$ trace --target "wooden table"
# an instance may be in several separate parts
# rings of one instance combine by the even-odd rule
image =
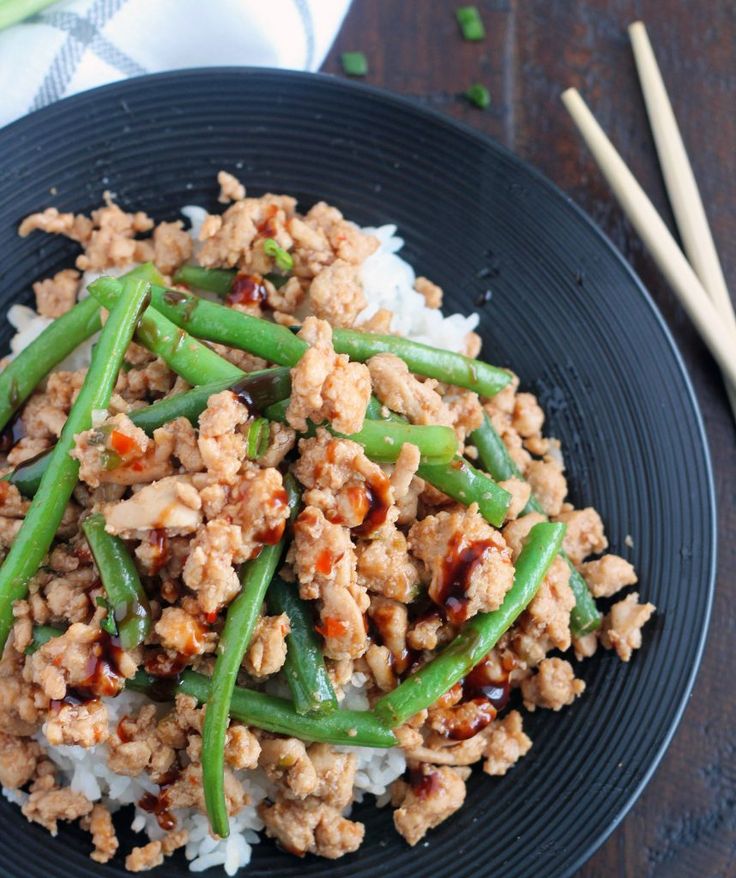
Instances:
[[[476,0],[488,33],[484,43],[462,42],[453,15],[457,3],[447,0],[355,0],[323,70],[341,74],[340,51],[362,50],[371,66],[366,81],[412,97],[488,133],[540,169],[570,195],[595,219],[629,260],[655,298],[675,336],[695,386],[710,439],[719,502],[720,552],[718,592],[703,664],[681,726],[656,775],[621,826],[579,874],[579,878],[734,878],[736,871],[736,669],[734,662],[736,627],[736,469],[734,425],[717,368],[613,198],[558,99],[565,86],[577,85],[663,216],[672,223],[626,32],[627,24],[640,17],[647,25],[696,173],[728,281],[736,291],[736,8],[733,0]],[[471,107],[458,96],[476,80],[489,86],[493,106],[486,112]]]

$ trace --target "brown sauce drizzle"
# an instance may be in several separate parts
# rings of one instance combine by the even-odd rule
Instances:
[[[172,831],[176,826],[176,818],[171,811],[170,793],[169,788],[175,783],[179,776],[179,769],[174,769],[161,779],[160,784],[161,790],[158,796],[147,792],[138,803],[139,807],[143,810],[154,815],[161,829],[165,831]]]
[[[510,695],[510,681],[508,673],[500,680],[493,676],[495,669],[487,657],[473,669],[463,680],[463,690],[465,698],[485,698],[498,712],[507,705]]]
[[[452,536],[447,554],[443,560],[440,585],[434,598],[437,604],[444,608],[448,620],[455,624],[461,623],[467,619],[467,608],[468,604],[467,593],[475,565],[482,562],[488,550],[495,546],[491,540],[478,540],[468,544],[462,533],[457,533]]]
[[[361,493],[365,496],[358,508],[365,504],[366,510],[361,523],[352,529],[353,534],[364,537],[370,535],[385,523],[391,503],[391,489],[390,480],[383,474],[375,476],[371,481],[364,484]],[[355,508],[356,504],[351,495],[351,501]]]
[[[264,374],[260,375],[248,376],[231,386],[231,390],[239,401],[247,407],[250,414],[257,415],[261,414],[261,409],[273,402],[277,380],[272,374]]]
[[[255,274],[239,273],[234,279],[231,289],[225,298],[226,305],[245,304],[254,304],[261,305],[266,301],[267,295],[267,291],[261,275]]]
[[[425,767],[423,771],[422,767],[409,770],[409,785],[416,796],[420,799],[424,799],[431,795],[438,793],[441,789],[441,785],[439,773],[430,767]]]
[[[106,632],[100,631],[96,641],[93,645],[85,669],[85,678],[73,687],[73,697],[78,697],[83,700],[103,696],[114,696],[121,691],[125,683],[125,679],[120,671],[120,664],[124,653],[117,640],[113,638]]]
[[[0,433],[0,453],[7,454],[26,434],[25,426],[20,415],[16,415],[7,424]]]
[[[256,227],[259,234],[264,237],[272,237],[276,234],[275,217],[278,212],[278,205],[272,204],[266,207],[264,211],[265,215],[264,218]]]
[[[189,656],[182,653],[171,653],[164,650],[159,650],[154,652],[149,652],[144,659],[144,667],[147,672],[155,677],[167,679],[177,678],[188,664]]]

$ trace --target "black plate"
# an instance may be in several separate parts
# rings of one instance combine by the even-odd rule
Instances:
[[[707,626],[713,588],[716,532],[710,463],[700,415],[684,367],[658,311],[626,263],[581,211],[539,174],[497,144],[460,125],[393,96],[324,76],[231,69],[162,74],[112,85],[54,104],[0,132],[1,305],[30,300],[30,283],[72,263],[74,245],[39,233],[20,241],[14,232],[22,216],[51,204],[65,210],[90,211],[110,188],[123,207],[144,209],[158,219],[176,218],[178,205],[194,203],[215,209],[215,173],[222,167],[235,172],[255,194],[267,190],[297,194],[304,206],[323,197],[361,224],[397,223],[406,241],[403,257],[445,288],[447,309],[469,312],[487,288],[493,297],[481,310],[485,358],[518,371],[524,386],[538,392],[548,414],[548,429],[563,440],[572,500],[601,510],[612,547],[636,563],[642,594],[659,607],[642,649],[628,666],[606,653],[581,667],[588,691],[561,714],[540,711],[524,720],[535,743],[529,755],[503,780],[474,775],[465,807],[412,850],[394,834],[389,810],[355,809],[367,825],[367,840],[358,853],[333,863],[310,858],[298,862],[266,842],[258,845],[248,875],[425,876],[461,878],[570,875],[610,833],[634,801],[667,747],[693,685]],[[102,868],[88,860],[89,836],[66,828],[55,841],[5,802],[0,810],[0,861],[8,877],[125,875],[120,861]],[[184,859],[174,859],[156,874],[185,875]]]

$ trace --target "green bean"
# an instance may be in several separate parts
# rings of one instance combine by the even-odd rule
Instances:
[[[441,464],[449,462],[453,457],[457,449],[457,437],[452,428],[439,425],[418,426],[399,421],[366,419],[360,432],[349,435],[338,433],[327,424],[323,425],[336,437],[348,439],[362,445],[367,456],[373,460],[391,462],[396,460],[404,443],[415,444],[419,449],[423,460],[433,464]],[[264,413],[269,419],[285,423],[289,400],[284,400],[266,408]],[[306,435],[314,435],[316,428],[310,423]]]
[[[55,638],[64,634],[64,629],[59,628],[52,626],[34,626],[32,633],[32,642],[26,647],[24,651],[26,655],[30,655],[34,653],[46,643]]]
[[[127,650],[134,649],[144,641],[151,628],[150,606],[136,567],[123,541],[105,531],[105,517],[97,513],[87,517],[81,525],[90,548],[108,599],[109,609],[115,621],[121,646]]]
[[[274,614],[286,613],[290,622],[290,632],[286,639],[287,653],[283,670],[290,688],[295,709],[299,715],[314,714],[323,715],[331,712],[337,708],[337,702],[324,661],[321,642],[314,629],[314,619],[310,605],[299,597],[298,585],[286,582],[277,575],[270,584],[267,595],[268,610]]]
[[[245,373],[177,326],[153,307],[148,307],[140,319],[135,336],[136,341],[158,356],[175,372],[192,385],[197,385],[242,377]],[[112,308],[120,295],[121,281],[108,277],[95,280],[88,288],[91,295],[106,308]]]
[[[226,296],[231,290],[237,272],[233,270],[204,268],[194,265],[182,265],[173,277],[174,284],[183,284],[191,288],[212,292],[222,297]]]
[[[32,342],[5,367],[0,374],[0,429],[4,428],[12,416],[48,373],[87,339],[100,329],[101,324],[99,304],[92,299],[85,299],[47,326],[36,339]]]
[[[217,653],[202,734],[203,787],[206,807],[212,831],[223,839],[229,834],[229,823],[224,788],[224,750],[231,700],[240,667],[254,631],[266,592],[282,556],[285,541],[283,537],[277,544],[263,547],[257,557],[246,562],[241,568],[240,577],[242,585],[241,591],[228,607],[224,626],[218,642]],[[292,518],[295,513],[299,498],[297,486],[290,476],[285,482]]]
[[[437,379],[444,383],[469,389],[485,397],[492,397],[509,384],[512,378],[507,371],[457,353],[432,347],[394,335],[382,335],[341,328],[333,328],[333,347],[337,353],[347,354],[351,360],[363,362],[380,353],[390,353],[403,360],[413,373]]]
[[[514,582],[499,609],[488,613],[479,613],[468,621],[457,636],[433,659],[401,683],[397,688],[378,699],[374,707],[375,715],[383,722],[393,728],[401,725],[420,711],[431,706],[485,657],[533,599],[555,556],[559,551],[565,532],[565,524],[544,522],[533,527],[516,562]]]
[[[510,501],[510,494],[494,482],[489,476],[477,469],[457,454],[449,464],[420,464],[416,474],[436,488],[458,502],[467,506],[473,503],[478,503],[480,513],[485,519],[496,527],[500,527],[505,518]]]
[[[483,424],[471,434],[470,440],[478,450],[479,459],[486,470],[499,482],[514,477],[523,480],[523,476],[488,416],[484,414]],[[602,622],[602,616],[596,606],[595,601],[584,579],[563,550],[561,555],[570,569],[569,583],[575,598],[575,605],[571,611],[570,622],[571,632],[574,637],[581,637],[598,629]],[[544,514],[543,507],[532,494],[522,514],[533,511]]]
[[[156,267],[153,262],[149,261],[138,265],[124,274],[119,280],[131,278],[146,280],[152,284],[162,285],[166,282],[163,277]]]
[[[92,355],[92,360],[80,392],[70,411],[41,482],[20,529],[0,570],[0,653],[4,646],[13,623],[13,603],[27,595],[28,581],[37,571],[51,545],[78,478],[79,462],[70,457],[75,435],[92,427],[92,411],[107,407],[122,363],[137,322],[147,302],[149,285],[142,280],[125,280],[119,304],[111,311]]]
[[[291,386],[290,373],[287,368],[275,368],[251,373],[237,379],[232,379],[201,385],[190,390],[158,401],[129,413],[131,421],[150,435],[158,428],[179,417],[185,417],[195,426],[211,395],[230,388],[254,411],[258,411],[288,395]],[[49,450],[21,464],[1,479],[15,485],[24,496],[33,497],[47,466],[51,454]]]
[[[230,707],[230,714],[233,719],[275,734],[297,737],[303,740],[340,745],[386,748],[397,746],[396,737],[369,711],[337,710],[326,716],[303,716],[297,713],[291,703],[285,699],[241,687],[234,687]],[[158,680],[139,670],[133,679],[126,682],[127,687],[144,693],[157,700],[173,701],[177,692],[182,692],[204,704],[208,701],[212,686],[210,678],[187,669],[178,680]]]
[[[248,351],[271,362],[285,366],[294,366],[309,347],[307,343],[297,337],[285,327],[235,310],[188,293],[154,286],[152,290],[152,306],[170,321],[195,336]],[[113,296],[120,285],[118,280],[103,276],[92,283],[88,289],[102,301],[103,296]]]

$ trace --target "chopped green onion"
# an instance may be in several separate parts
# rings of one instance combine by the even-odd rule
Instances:
[[[490,104],[490,94],[486,86],[479,83],[475,83],[465,93],[466,98],[474,105],[481,109],[486,109]]]
[[[272,238],[265,238],[263,245],[263,249],[266,254],[274,259],[277,267],[282,271],[287,272],[293,270],[293,257],[285,250]]]
[[[341,53],[341,58],[343,69],[346,74],[352,76],[365,76],[368,71],[368,66],[366,57],[363,52],[355,51]]]
[[[256,418],[250,426],[247,435],[247,455],[249,459],[256,459],[263,455],[267,449],[270,436],[270,426],[268,420],[264,418]]]
[[[463,39],[470,41],[479,41],[485,38],[485,29],[477,7],[472,6],[457,7],[456,13],[456,17],[461,29]]]
[[[118,635],[118,630],[113,610],[107,598],[101,596],[97,596],[96,601],[96,606],[104,607],[107,611],[106,617],[100,621],[100,628],[108,633],[110,636],[115,637]]]

